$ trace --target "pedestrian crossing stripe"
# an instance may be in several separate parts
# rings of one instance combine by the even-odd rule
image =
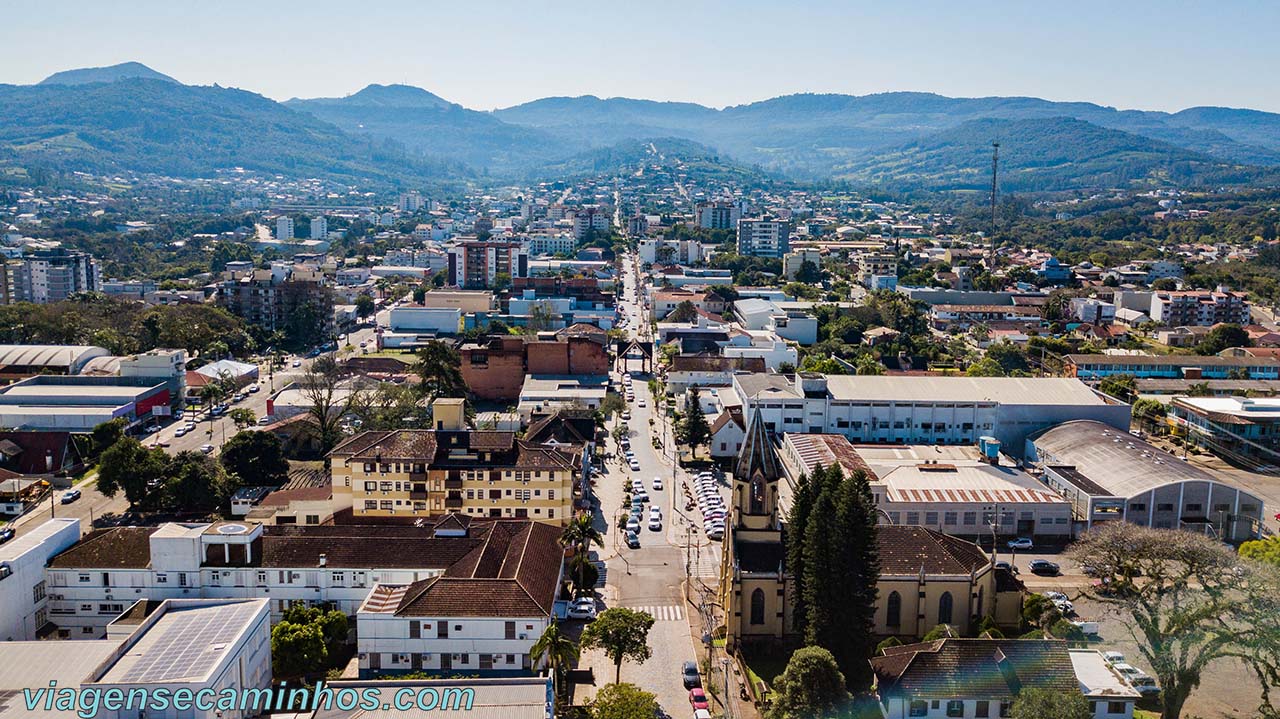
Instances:
[[[684,617],[683,608],[681,605],[664,605],[662,606],[646,606],[628,607],[632,610],[645,612],[651,615],[658,621],[683,621]]]

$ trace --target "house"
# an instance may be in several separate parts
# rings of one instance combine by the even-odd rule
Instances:
[[[743,418],[742,407],[738,405],[726,406],[710,424],[710,438],[709,443],[711,456],[717,459],[726,459],[736,456],[740,452],[745,434],[745,423]]]
[[[1129,719],[1139,695],[1130,688],[1127,692],[1117,677],[1107,680],[1096,663],[1083,656],[1077,660],[1065,641],[1032,639],[967,639],[953,638],[886,648],[881,655],[870,659],[876,680],[878,696],[885,719],[964,717],[1007,717],[1014,701],[1023,689],[1036,688],[1058,693],[1086,693],[1095,719]],[[1091,652],[1101,662],[1101,655]]]

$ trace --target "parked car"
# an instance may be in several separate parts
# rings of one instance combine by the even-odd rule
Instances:
[[[648,523],[649,530],[654,531],[662,531],[662,522],[660,518],[655,518],[651,517]]]
[[[1133,677],[1129,680],[1130,685],[1137,691],[1144,696],[1154,696],[1159,694],[1161,690],[1155,679],[1149,675],[1143,674],[1139,676]]]
[[[695,661],[685,661],[682,666],[682,676],[683,686],[687,689],[699,688],[702,686],[700,675]]]
[[[248,393],[256,393],[260,391],[260,386],[256,384],[253,384],[248,387]]]
[[[1081,630],[1082,633],[1089,636],[1097,636],[1100,632],[1100,626],[1097,621],[1079,620],[1073,620],[1071,623]]]
[[[175,432],[175,437],[181,437],[185,435],[191,431],[188,428],[184,426],[178,428]]]
[[[16,531],[9,527],[0,528],[0,544],[7,542],[14,538]]]
[[[80,490],[76,489],[69,489],[63,493],[60,500],[62,504],[69,504],[76,501],[81,498],[82,494]]]
[[[205,444],[200,447],[200,451],[205,454],[211,454],[214,450],[214,446],[211,444]]]
[[[694,710],[709,710],[709,704],[704,690],[700,687],[690,688],[688,697],[691,705]]]
[[[640,542],[638,534],[628,531],[626,538],[627,547],[634,549],[640,548]]]
[[[567,616],[572,619],[580,619],[589,621],[595,619],[597,612],[594,599],[587,597],[583,597],[574,601],[568,610]]]
[[[1003,569],[1008,571],[1013,574],[1018,574],[1019,572],[1018,568],[1014,565],[1007,561],[1002,560],[995,563],[995,567],[998,569]]]
[[[1121,662],[1112,664],[1112,668],[1124,678],[1128,681],[1132,681],[1135,677],[1146,676],[1144,672],[1136,667],[1124,662]]]
[[[638,533],[640,530],[640,524],[638,520],[633,516],[628,519],[626,526],[627,533]]]
[[[258,419],[257,424],[261,426],[265,426],[271,424],[273,420],[270,416],[264,416]]]
[[[1008,546],[1010,549],[1023,550],[1029,550],[1033,548],[1033,543],[1030,538],[1020,537],[1008,542]]]
[[[291,364],[292,367],[296,368],[301,367],[301,363],[302,364],[300,360],[294,360]]]
[[[1053,562],[1041,559],[1036,559],[1029,562],[1029,568],[1031,572],[1038,575],[1051,576],[1058,576],[1060,573],[1060,566]]]
[[[1123,653],[1116,651],[1105,651],[1101,655],[1107,663],[1112,665],[1125,662],[1125,656]]]
[[[629,464],[630,469],[637,472],[640,471],[641,467],[637,460],[632,459]]]
[[[664,486],[662,479],[657,477],[653,477],[652,487],[654,491],[659,491],[663,490]]]

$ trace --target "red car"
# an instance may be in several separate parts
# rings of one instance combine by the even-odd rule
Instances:
[[[689,700],[692,707],[695,711],[700,709],[705,710],[709,710],[709,704],[706,696],[702,688],[694,688],[689,691]]]

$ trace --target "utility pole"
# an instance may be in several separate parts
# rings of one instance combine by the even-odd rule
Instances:
[[[990,242],[988,261],[988,272],[993,273],[995,268],[996,240],[997,198],[998,157],[999,143],[993,140],[992,173],[992,180],[990,198],[991,211]]]

